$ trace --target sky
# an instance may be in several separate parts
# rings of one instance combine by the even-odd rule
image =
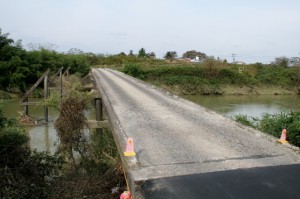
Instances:
[[[167,51],[176,51],[179,57],[188,50],[197,50],[215,58],[226,59],[230,63],[233,59],[233,53],[236,61],[242,61],[248,63],[269,63],[277,57],[300,57],[300,0],[294,0],[0,0],[0,27],[3,33],[9,33],[11,38],[15,40],[21,39],[24,47],[28,48],[30,44],[39,45],[53,44],[57,52],[66,52],[72,48],[77,48],[85,52],[92,52],[96,54],[117,54],[121,52],[128,54],[131,49],[135,54],[142,47],[148,52],[154,52],[161,59]]]

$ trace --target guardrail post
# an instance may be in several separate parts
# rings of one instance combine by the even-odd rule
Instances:
[[[29,114],[29,109],[28,104],[27,104],[23,106],[23,110],[24,114],[28,116]],[[28,96],[24,101],[24,103],[28,103]]]
[[[62,74],[62,69],[60,72],[60,98],[62,98],[63,92],[63,87]]]
[[[44,79],[44,99],[47,99],[49,95],[48,86],[48,75],[46,75]],[[45,123],[48,123],[48,106],[44,106],[44,115]]]

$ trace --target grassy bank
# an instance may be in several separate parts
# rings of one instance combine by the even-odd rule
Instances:
[[[261,119],[260,119],[252,117],[249,117],[245,115],[237,115],[233,118],[238,122],[244,125],[252,127],[257,129],[261,131],[274,136],[275,137],[280,138],[283,129],[287,129],[287,140],[294,145],[300,147],[300,113],[298,112],[291,112],[287,113],[283,112],[282,113],[270,114],[265,113]]]
[[[157,67],[148,67],[132,64],[128,64],[121,70],[130,75],[151,83],[164,88],[177,94],[187,94],[192,95],[197,94],[206,95],[215,94],[213,95],[232,94],[300,94],[300,67],[283,67],[279,66],[255,64],[251,65],[243,65],[243,66],[219,62],[214,60],[210,60],[200,64],[178,64],[174,65],[170,64]]]
[[[14,94],[3,91],[0,90],[0,99],[11,99],[12,98],[17,96]]]

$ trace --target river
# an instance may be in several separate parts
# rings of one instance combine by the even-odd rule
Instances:
[[[237,114],[243,114],[254,117],[261,117],[263,113],[278,113],[284,111],[300,111],[300,95],[269,95],[249,96],[243,95],[241,96],[183,96],[184,98],[194,102],[221,114],[230,117]],[[54,126],[54,121],[57,117],[59,113],[53,108],[49,108],[49,123],[46,125],[42,124],[32,127],[27,127],[28,133],[30,137],[30,144],[32,149],[36,149],[39,151],[48,151],[52,153],[55,153],[58,138]],[[17,118],[20,116],[18,112],[22,112],[22,107],[18,104],[19,99],[11,99],[9,100],[4,100],[5,105],[3,107],[4,115],[9,118]],[[43,120],[43,106],[31,106],[29,109],[29,115]],[[88,118],[92,118],[95,114],[93,110],[86,110],[85,113]]]
[[[288,111],[300,112],[300,95],[252,95],[254,96],[248,95],[242,95],[238,96],[232,95],[227,96],[183,96],[184,98],[201,105],[214,111],[229,117],[240,114],[246,115],[248,116],[261,118],[264,113],[270,113],[270,114],[283,112]]]
[[[56,131],[54,127],[54,120],[59,116],[59,111],[54,108],[49,108],[49,120],[48,124],[43,124],[42,120],[44,116],[44,112],[43,106],[29,106],[29,115],[34,118],[42,121],[36,126],[30,126],[26,127],[28,134],[30,138],[30,145],[32,149],[36,149],[39,151],[47,151],[53,154],[56,150],[58,139]],[[19,105],[19,99],[14,98],[9,100],[3,100],[4,104],[3,108],[4,116],[10,118],[19,118],[22,111],[23,107]],[[92,110],[85,110],[85,114],[87,118],[94,118],[95,112]],[[29,101],[34,101],[33,99]]]

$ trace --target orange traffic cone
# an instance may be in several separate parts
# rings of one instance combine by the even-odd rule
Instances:
[[[288,143],[287,139],[286,141],[286,136],[287,130],[285,129],[283,129],[282,132],[280,139],[277,141],[283,144],[284,143]]]
[[[136,156],[136,153],[134,152],[133,139],[134,138],[129,137],[127,140],[126,152],[125,150],[124,155],[128,157],[129,156]]]

